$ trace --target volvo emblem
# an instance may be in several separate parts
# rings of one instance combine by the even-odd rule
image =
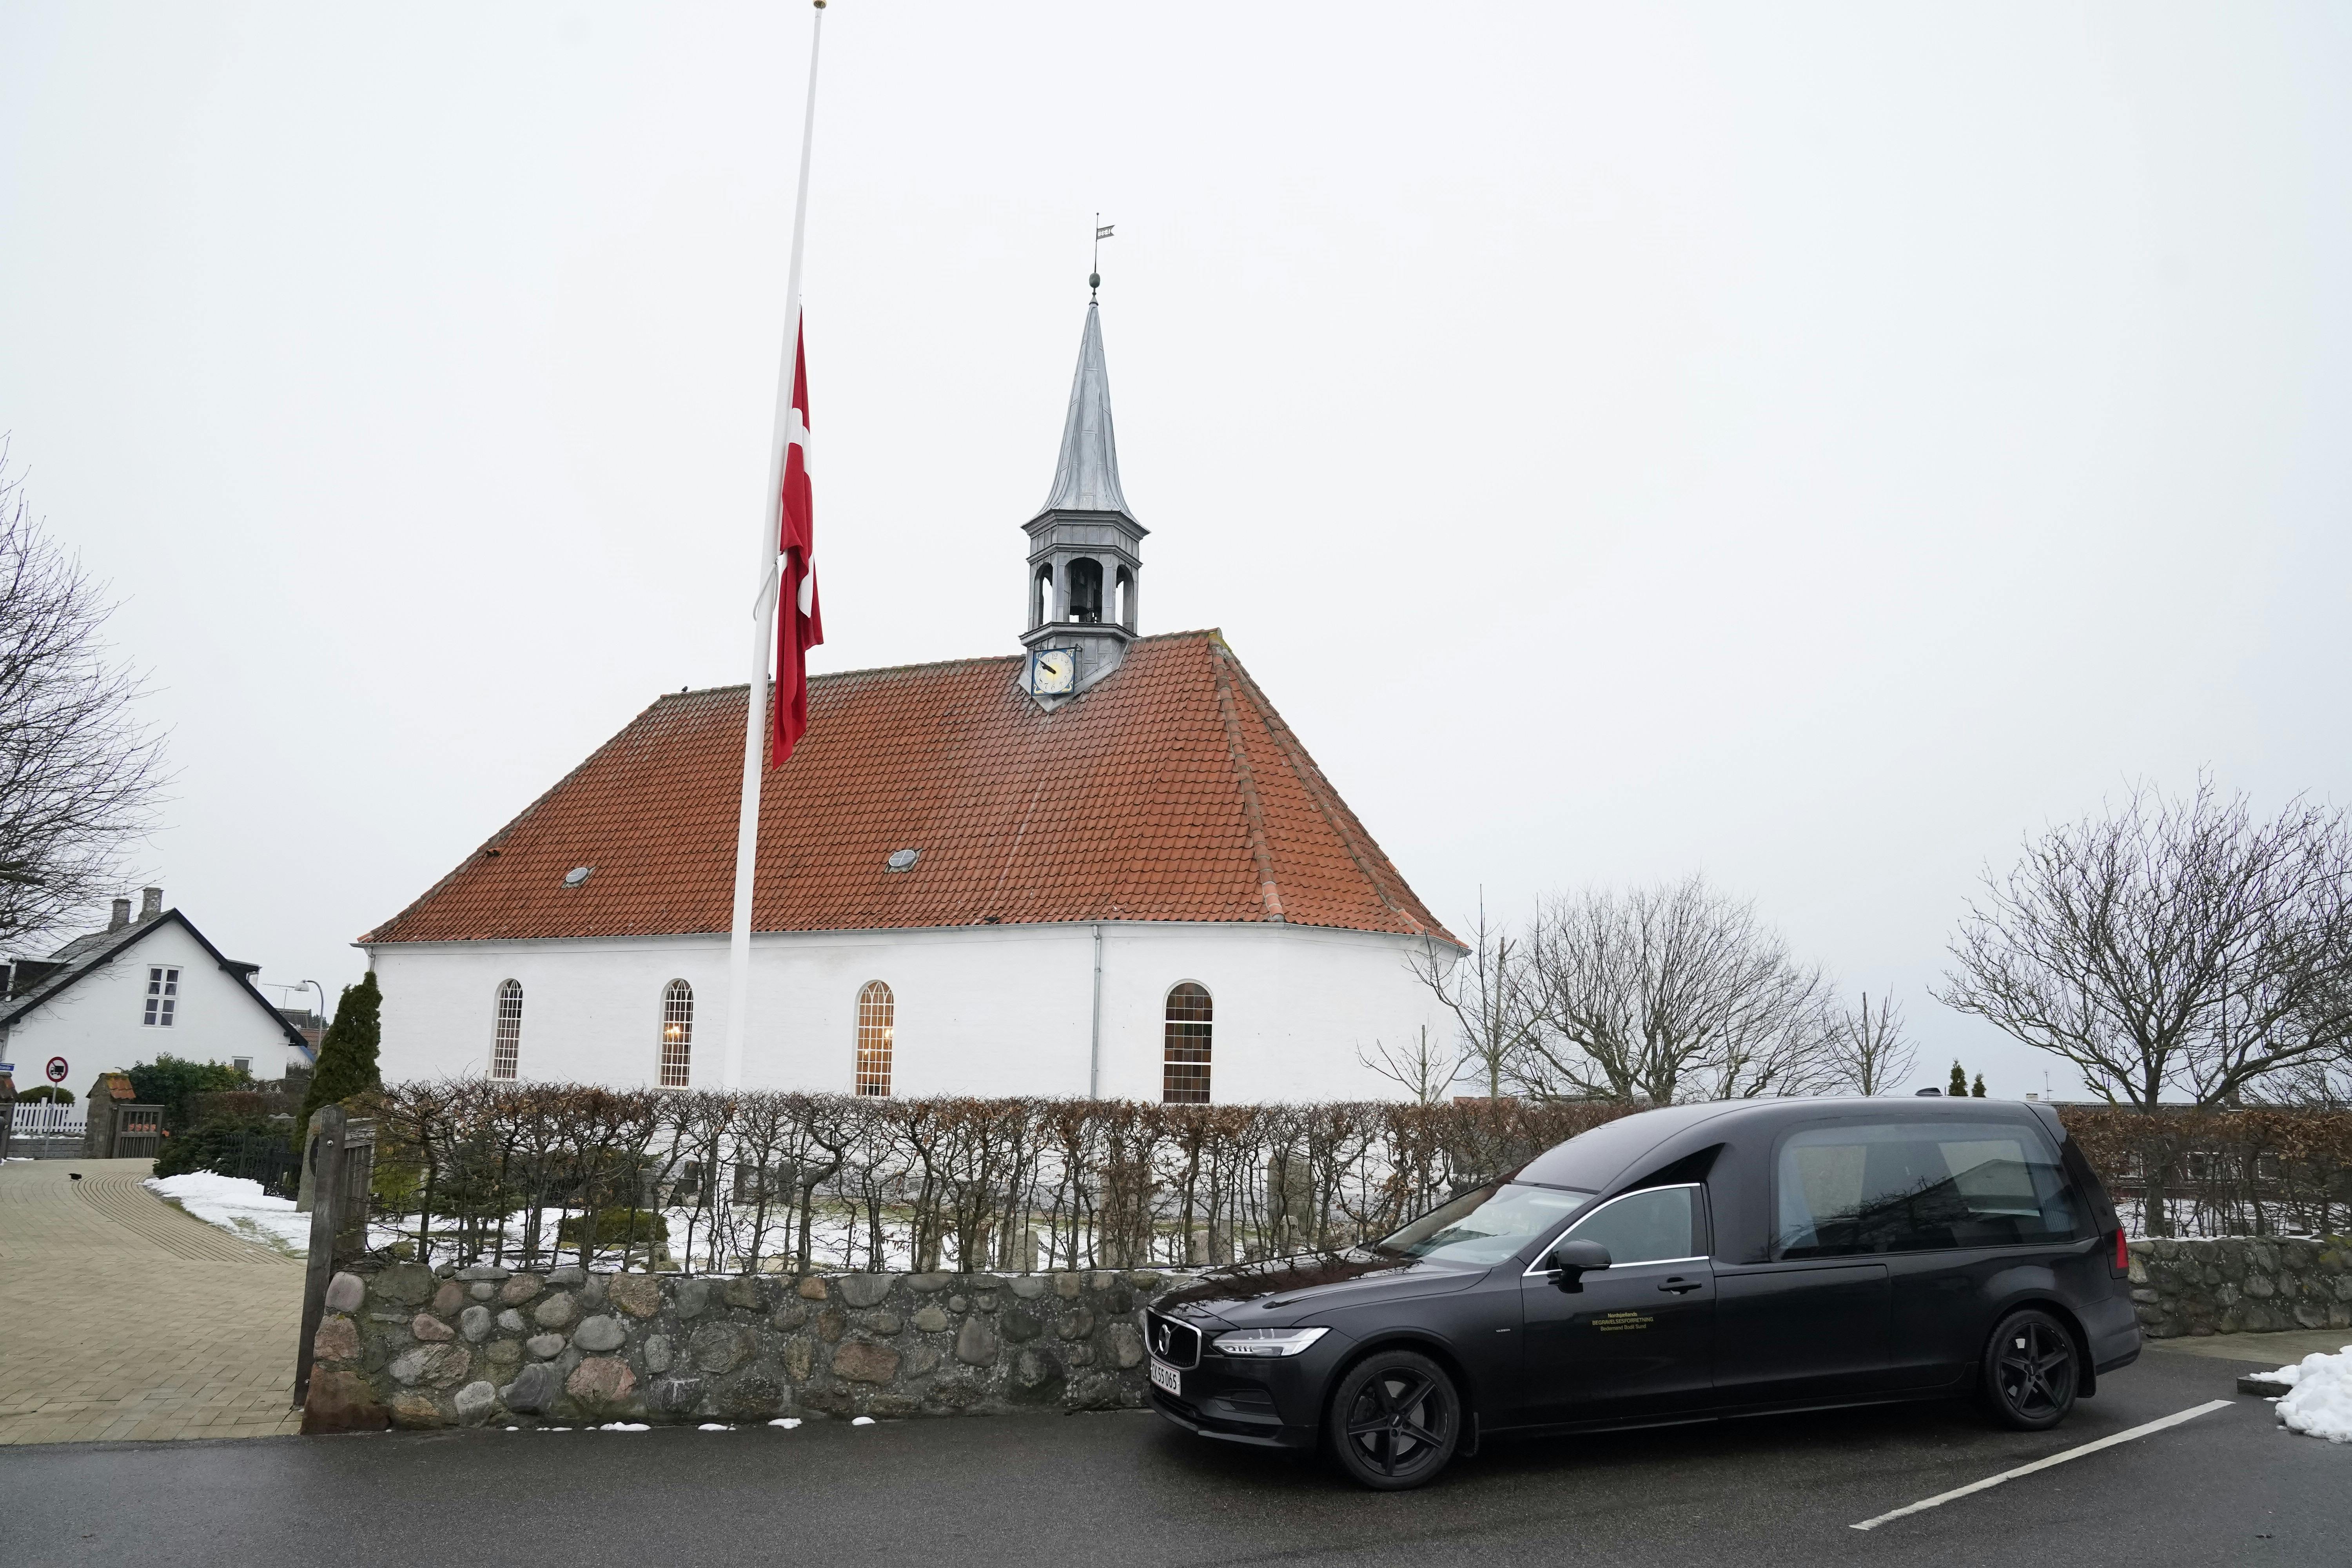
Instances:
[[[1168,1326],[1163,1322],[1158,1326],[1158,1350],[1164,1360],[1171,1355],[1171,1333]]]

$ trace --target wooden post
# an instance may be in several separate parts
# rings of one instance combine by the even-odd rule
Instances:
[[[317,1177],[315,1188],[292,1405],[300,1409],[306,1401],[314,1359],[314,1340],[323,1318],[326,1292],[333,1276],[341,1199],[341,1167],[346,1134],[346,1113],[340,1105],[330,1104],[314,1114],[310,1149]]]

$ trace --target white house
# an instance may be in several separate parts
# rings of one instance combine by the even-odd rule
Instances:
[[[814,678],[806,737],[762,786],[745,1085],[878,1094],[1078,1095],[1219,1102],[1396,1096],[1361,1057],[1452,1026],[1412,967],[1459,951],[1355,817],[1216,631],[1138,635],[1141,528],[1120,491],[1097,311],[1089,306],[1053,491],[1026,530],[1023,652]],[[383,992],[382,1070],[388,1079],[449,1074],[695,1088],[718,1084],[746,687],[665,695],[403,912],[360,938]]]
[[[42,1083],[52,1058],[68,1062],[64,1082],[79,1095],[100,1074],[167,1054],[186,1059],[243,1066],[260,1080],[279,1079],[288,1068],[310,1067],[313,1054],[302,1037],[256,988],[252,978],[260,966],[228,959],[177,909],[163,909],[161,889],[148,888],[135,920],[128,898],[115,900],[109,926],[71,941],[45,961],[20,960],[9,967],[6,1000],[0,1002],[0,1060],[12,1062],[19,1087]]]

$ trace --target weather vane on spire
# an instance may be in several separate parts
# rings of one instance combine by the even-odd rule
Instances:
[[[1115,225],[1102,225],[1097,211],[1092,267],[1089,278],[1090,298],[1097,297],[1100,284],[1099,265],[1099,247],[1101,240],[1114,237]]]

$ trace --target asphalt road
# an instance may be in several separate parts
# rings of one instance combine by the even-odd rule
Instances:
[[[1963,1406],[1892,1407],[1573,1439],[1494,1443],[1423,1492],[1380,1496],[1355,1489],[1325,1465],[1204,1443],[1143,1414],[807,1425],[795,1431],[478,1432],[34,1447],[0,1451],[0,1555],[12,1564],[236,1564],[264,1568],[551,1560],[691,1564],[1057,1562],[1079,1564],[1363,1563],[2313,1563],[2340,1560],[2352,1521],[2352,1449],[2284,1433],[2263,1401],[2233,1396],[2238,1363],[2151,1351],[2052,1435],[2000,1432]],[[1862,1533],[1853,1522],[2221,1396],[2234,1403],[2189,1423]]]

